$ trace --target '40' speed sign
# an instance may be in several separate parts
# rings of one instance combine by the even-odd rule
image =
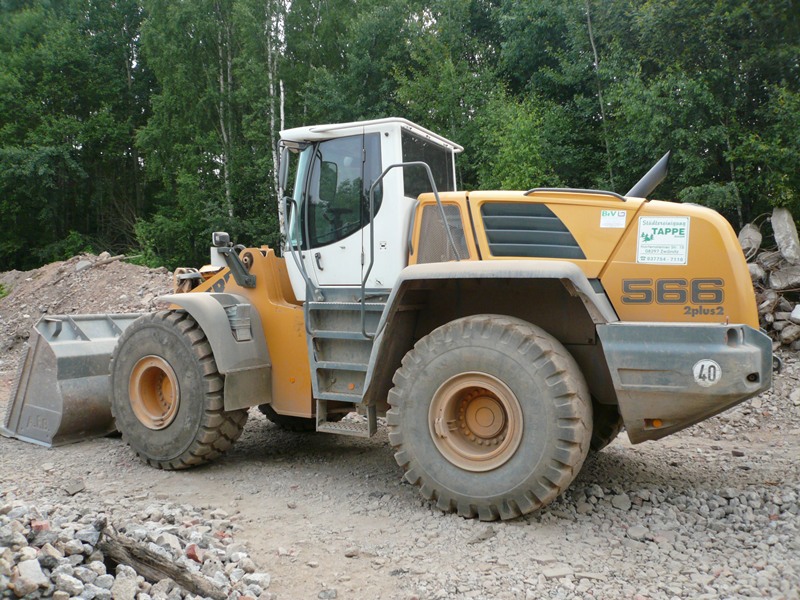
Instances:
[[[709,359],[702,359],[695,364],[693,368],[693,374],[695,382],[701,386],[708,387],[715,385],[721,378],[722,374],[722,370],[720,366],[716,361]]]

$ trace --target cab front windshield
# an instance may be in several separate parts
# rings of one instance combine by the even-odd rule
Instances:
[[[291,192],[291,196],[294,202],[287,207],[289,212],[286,216],[286,226],[289,232],[286,237],[291,240],[291,245],[295,247],[299,246],[301,235],[297,212],[302,214],[303,198],[303,189],[314,152],[314,146],[311,145],[298,152],[294,167],[296,171]],[[294,153],[289,153],[288,158]]]
[[[290,209],[287,221],[292,245],[305,249],[319,247],[334,243],[354,233],[369,222],[369,187],[380,174],[380,138],[378,134],[365,134],[327,140],[306,147],[297,154],[294,188],[291,193],[296,211]],[[379,211],[382,195],[379,186],[374,195],[374,212]]]

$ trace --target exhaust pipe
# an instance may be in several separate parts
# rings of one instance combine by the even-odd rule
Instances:
[[[645,198],[654,191],[657,186],[665,179],[668,173],[668,165],[671,152],[669,151],[624,195],[630,197]]]

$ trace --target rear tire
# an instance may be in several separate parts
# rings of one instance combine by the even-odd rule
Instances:
[[[112,412],[123,438],[143,460],[154,467],[173,470],[186,468],[209,462],[230,448],[240,436],[247,419],[247,410],[225,411],[223,399],[224,377],[218,372],[211,347],[203,331],[194,319],[185,311],[162,311],[144,315],[128,327],[118,342],[111,359]]]
[[[485,520],[508,519],[537,510],[553,501],[576,477],[588,452],[592,428],[592,406],[584,378],[573,358],[557,340],[536,326],[516,318],[496,315],[477,315],[452,321],[422,338],[404,358],[393,380],[395,386],[389,393],[390,410],[387,415],[390,441],[396,451],[395,457],[409,482],[420,487],[421,494],[445,512],[457,511],[461,516]]]

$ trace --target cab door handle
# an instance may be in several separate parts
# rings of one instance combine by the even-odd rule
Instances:
[[[317,268],[321,271],[325,270],[324,269],[321,264],[321,254],[320,252],[316,252],[314,256],[316,261]]]

